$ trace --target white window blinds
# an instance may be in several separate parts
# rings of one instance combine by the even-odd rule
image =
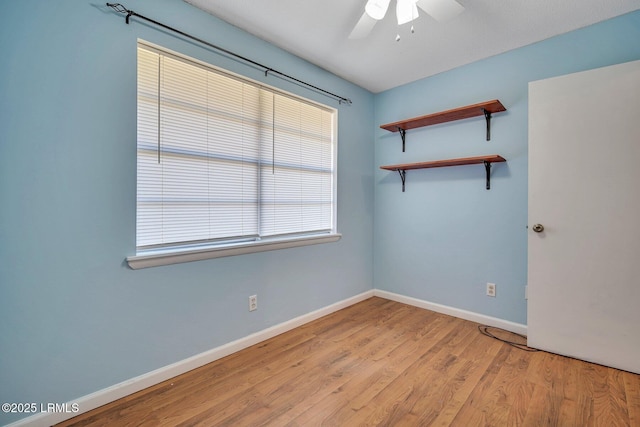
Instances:
[[[335,110],[289,96],[196,62],[139,43],[138,50],[137,241],[138,250],[171,246],[256,240],[263,237],[334,232],[335,192]]]

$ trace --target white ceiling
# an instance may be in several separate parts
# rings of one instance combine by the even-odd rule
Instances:
[[[395,1],[391,2],[386,17],[377,23],[368,37],[358,40],[348,39],[349,34],[363,13],[366,0],[184,0],[250,33],[375,93],[379,92],[485,58],[635,10],[640,9],[640,0],[456,0],[465,8],[464,12],[449,22],[438,22],[420,10],[420,17],[414,22],[415,34],[410,33],[411,23],[398,27],[395,17]],[[396,34],[401,35],[401,41],[395,41]]]

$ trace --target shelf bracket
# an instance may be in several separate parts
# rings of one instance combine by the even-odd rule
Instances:
[[[490,184],[491,166],[491,162],[487,161],[484,161],[484,163],[486,174],[486,189],[489,190],[490,190]]]
[[[489,111],[483,108],[482,110],[484,114],[486,121],[486,141],[490,141],[490,123],[492,115],[493,114]]]
[[[405,152],[405,146],[406,134],[406,130],[399,127],[397,127],[398,130],[400,134],[402,141],[402,152]]]
[[[405,192],[406,171],[406,170],[401,169],[397,169],[398,172],[401,178],[402,184],[402,192]]]

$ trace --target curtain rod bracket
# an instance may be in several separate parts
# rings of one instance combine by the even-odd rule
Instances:
[[[340,104],[344,103],[348,105],[352,104],[351,99],[340,96],[303,81],[257,62],[216,45],[159,22],[141,15],[133,11],[128,9],[119,3],[106,3],[106,5],[121,14],[126,14],[125,21],[129,25],[131,15],[134,16],[166,29],[174,32],[182,36],[189,38],[216,50],[239,60],[257,67],[265,69],[265,77],[270,73],[275,74],[289,81],[315,91],[336,99]]]

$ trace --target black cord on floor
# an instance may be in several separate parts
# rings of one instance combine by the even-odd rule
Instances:
[[[489,332],[490,328],[509,333],[520,337],[526,340],[526,336],[522,335],[509,331],[504,330],[499,328],[482,325],[478,325],[478,330],[484,335],[497,340],[505,343],[522,350],[530,352],[536,352],[540,350],[529,347],[527,345],[514,342],[500,338]]]

